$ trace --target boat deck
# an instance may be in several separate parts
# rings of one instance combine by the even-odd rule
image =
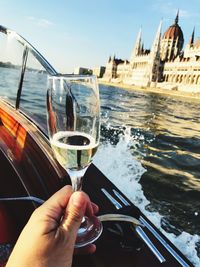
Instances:
[[[88,194],[93,202],[99,205],[99,214],[116,213],[130,215],[138,219],[142,218],[146,221],[148,226],[142,228],[143,230],[165,260],[162,264],[147,246],[138,236],[132,224],[123,222],[103,222],[104,229],[100,238],[96,241],[97,249],[93,255],[81,256],[74,255],[73,266],[102,267],[117,266],[130,267],[155,267],[160,266],[175,267],[182,266],[187,267],[192,265],[157,228],[153,226],[149,220],[92,164],[86,173],[83,188]],[[12,111],[12,108],[0,103],[0,182],[1,180],[0,193],[0,197],[12,197],[32,195],[45,200],[54,192],[70,181],[54,159],[48,143],[42,136],[40,131],[35,127],[28,120],[18,113]],[[16,238],[28,219],[31,213],[37,205],[33,202],[13,201],[1,203],[12,218],[12,224],[17,235],[13,235],[13,243]],[[111,195],[113,189],[117,190],[131,205],[126,207],[121,201],[122,208],[118,210],[114,206],[101,191],[101,188],[105,188]],[[175,258],[171,253],[175,254]]]
[[[161,254],[166,260],[165,262],[161,263],[159,261],[146,245],[138,236],[132,224],[124,222],[103,222],[104,229],[102,235],[96,242],[97,250],[95,254],[90,256],[75,256],[74,266],[108,266],[141,267],[149,267],[166,266],[170,267],[187,266],[193,266],[182,254],[181,256],[184,261],[180,264],[152,233],[146,226],[143,230]],[[93,201],[98,204],[100,209],[99,214],[116,213],[130,215],[138,219],[143,217],[148,223],[168,245],[167,246],[171,248],[178,258],[180,253],[172,243],[160,232],[154,226],[140,211],[93,165],[91,166],[86,174],[84,189]],[[116,198],[112,191],[114,189],[118,191],[131,205],[126,207],[118,198],[117,200],[121,203],[123,207],[117,211],[115,207],[101,192],[101,188],[104,188]]]

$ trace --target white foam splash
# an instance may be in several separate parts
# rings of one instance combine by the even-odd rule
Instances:
[[[162,216],[157,212],[151,212],[146,210],[145,208],[149,203],[149,202],[144,195],[141,184],[140,185],[139,181],[142,175],[146,171],[142,164],[134,158],[130,151],[130,146],[134,146],[137,145],[138,141],[133,139],[128,131],[126,131],[124,136],[121,137],[117,145],[113,145],[109,143],[101,145],[96,156],[94,160],[95,165],[127,196],[149,219],[153,223],[155,224],[157,228],[163,232],[163,233],[196,267],[200,267],[200,260],[197,254],[196,248],[196,243],[200,241],[200,235],[192,235],[183,231],[180,236],[176,236],[172,233],[168,233],[161,228],[161,222]]]

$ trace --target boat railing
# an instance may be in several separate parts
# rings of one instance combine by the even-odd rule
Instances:
[[[11,66],[15,66],[11,71],[15,68],[17,72],[15,83],[12,89],[12,93],[8,94],[8,88],[4,89],[5,92],[4,99],[9,99],[9,104],[13,105],[16,109],[20,109],[20,110],[40,127],[41,126],[37,119],[35,120],[33,115],[36,115],[31,113],[31,108],[26,108],[25,110],[23,104],[21,105],[22,94],[22,90],[24,95],[26,95],[30,92],[24,92],[24,90],[34,90],[34,88],[31,88],[31,81],[28,81],[25,76],[29,74],[29,70],[33,70],[34,73],[34,67],[31,69],[30,62],[27,63],[29,57],[34,58],[35,62],[37,61],[40,70],[42,69],[41,73],[45,73],[48,75],[58,75],[58,73],[46,59],[42,55],[37,49],[24,38],[20,35],[14,31],[7,28],[1,25],[0,26],[0,33],[6,35],[6,39],[10,39],[14,40],[16,44],[20,45],[20,53],[15,53],[12,59],[8,58],[2,60],[4,64],[11,62]],[[13,82],[14,79],[8,75],[8,77],[3,77],[6,81],[4,87],[9,86],[8,84]],[[45,96],[46,85],[43,81],[42,89]],[[45,103],[45,97],[43,97],[43,110],[41,113],[45,113],[44,109],[46,104]],[[16,61],[15,56],[19,57],[17,64]],[[1,51],[2,57],[5,51]],[[32,101],[32,99],[28,99],[28,101]],[[1,58],[0,59],[0,63],[2,63]],[[1,89],[0,91],[1,95],[2,95]],[[27,87],[28,82],[30,83]],[[38,73],[40,72],[38,69]],[[0,48],[1,50],[1,45]]]
[[[56,75],[58,74],[56,70],[53,67],[42,55],[34,46],[23,37],[19,34],[12,30],[5,27],[1,25],[0,26],[0,32],[5,33],[3,34],[9,35],[13,37],[20,43],[24,46],[24,50],[27,49],[29,53],[30,51],[41,64],[44,67],[48,74],[52,75]]]

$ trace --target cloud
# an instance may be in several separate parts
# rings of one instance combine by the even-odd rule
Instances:
[[[180,9],[179,12],[179,16],[185,18],[189,18],[194,17],[194,13],[192,13],[182,9]]]
[[[157,0],[159,1],[155,1],[152,7],[154,9],[152,10],[158,11],[163,14],[166,15],[173,13],[175,8],[172,2],[168,2],[161,0]],[[177,9],[176,10],[177,12]]]
[[[27,19],[31,21],[36,25],[43,28],[48,28],[52,26],[53,24],[54,26],[54,23],[44,18],[38,18],[31,16],[30,16],[26,18],[29,18]]]
[[[179,16],[185,18],[189,18],[199,16],[199,14],[185,10],[178,7],[180,6],[175,5],[174,2],[168,1],[169,2],[162,0],[158,0],[153,4],[152,8],[154,11],[158,11],[163,15],[169,17],[170,14],[170,18],[173,13],[174,17],[176,15],[178,10],[179,10]]]
[[[38,21],[38,25],[42,27],[48,27],[54,25],[52,24],[55,24],[50,21],[45,19],[41,19]]]

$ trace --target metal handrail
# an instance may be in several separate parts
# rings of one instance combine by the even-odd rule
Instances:
[[[36,48],[32,45],[23,37],[14,31],[5,27],[1,25],[0,26],[0,32],[1,32],[7,35],[11,35],[14,36],[17,41],[23,45],[28,48],[28,49],[35,57],[41,64],[45,69],[49,75],[58,75],[58,73],[52,66],[42,55]]]
[[[28,54],[30,52],[38,61],[44,68],[49,75],[53,75],[54,76],[58,75],[58,73],[46,59],[41,55],[39,51],[24,38],[20,35],[14,31],[5,27],[1,25],[0,26],[0,32],[2,32],[4,34],[13,36],[18,42],[24,46],[24,50],[23,54],[21,72],[18,87],[18,89],[15,107],[16,107],[17,110],[19,107],[22,89],[23,84],[24,76]]]

